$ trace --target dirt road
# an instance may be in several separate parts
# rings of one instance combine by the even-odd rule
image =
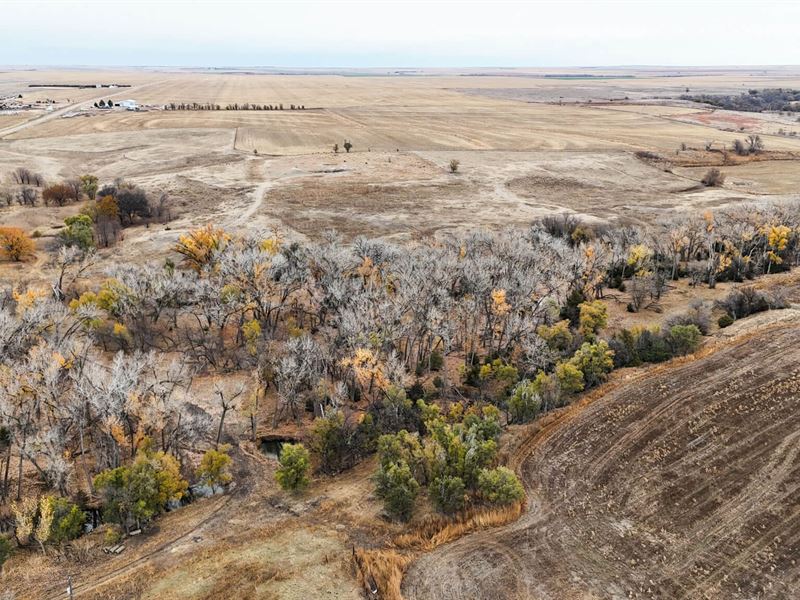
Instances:
[[[518,522],[506,527],[471,535],[425,556],[411,567],[404,581],[403,595],[409,599],[494,599],[517,598],[558,599],[613,598],[705,599],[794,598],[800,584],[800,409],[800,323],[796,321],[765,331],[707,357],[621,387],[580,410],[572,411],[554,427],[545,428],[525,445],[529,453],[518,465],[529,495],[529,510]]]

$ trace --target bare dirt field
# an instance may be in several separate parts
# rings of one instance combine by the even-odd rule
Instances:
[[[749,335],[730,347],[680,367],[631,381],[593,402],[573,407],[524,443],[518,453],[519,467],[529,493],[529,510],[518,522],[503,528],[471,535],[426,555],[410,568],[403,585],[406,598],[790,598],[800,582],[800,506],[798,502],[798,395],[800,375],[792,358],[800,338],[796,314],[793,321]]]

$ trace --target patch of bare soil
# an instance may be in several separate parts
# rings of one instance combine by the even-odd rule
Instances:
[[[568,192],[574,192],[578,190],[598,189],[600,186],[587,182],[568,177],[560,178],[551,176],[537,175],[530,175],[516,178],[508,182],[508,187],[523,196],[531,196],[537,188],[543,188],[549,191]]]
[[[456,231],[478,227],[497,228],[512,225],[528,225],[538,216],[552,212],[549,208],[528,205],[501,185],[504,175],[492,165],[483,166],[493,173],[487,178],[470,167],[468,172],[451,174],[448,167],[451,159],[463,159],[465,153],[429,154],[385,152],[359,152],[270,159],[267,169],[268,186],[261,206],[254,216],[254,222],[313,238],[321,236],[326,230],[335,229],[348,239],[360,235],[412,238],[440,231]]]
[[[193,222],[200,226],[204,223],[200,215],[207,216],[211,219],[229,203],[243,203],[251,187],[244,182],[237,186],[227,185],[216,185],[199,180],[190,176],[178,175],[166,181],[164,190],[173,200],[170,205],[173,209],[173,219],[189,214],[193,216]]]
[[[681,119],[691,122],[695,122],[720,128],[726,127],[730,127],[741,130],[752,128],[759,124],[759,120],[752,115],[732,111],[722,110],[706,111],[684,115]]]
[[[442,228],[442,223],[434,215],[439,207],[451,205],[467,194],[467,185],[457,180],[451,182],[381,183],[347,183],[343,181],[330,183],[315,181],[283,187],[270,192],[267,214],[280,220],[285,225],[310,237],[316,237],[332,228],[350,238],[368,231],[373,237],[411,231],[421,235],[428,235]]]
[[[226,600],[232,597],[297,600],[313,597],[356,599],[360,597],[354,581],[347,577],[350,570],[350,562],[344,534],[313,527],[279,529],[272,535],[260,535],[230,543],[225,547],[218,545],[195,556],[185,564],[151,582],[141,597],[148,598],[167,598],[176,595],[186,599],[215,599]]]
[[[800,495],[800,371],[797,367],[800,324],[797,319],[744,335],[743,339],[704,357],[675,367],[665,366],[617,387],[595,401],[574,406],[522,444],[518,467],[529,493],[529,511],[511,526],[470,535],[425,556],[409,568],[403,587],[406,598],[656,598],[663,599],[708,598],[731,599],[792,597],[800,582]]]

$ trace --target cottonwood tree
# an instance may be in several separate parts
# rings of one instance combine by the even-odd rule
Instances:
[[[286,345],[286,352],[277,362],[274,367],[275,375],[274,379],[278,396],[278,401],[273,418],[273,427],[277,426],[281,418],[288,412],[293,419],[297,419],[304,404],[303,392],[310,391],[317,384],[324,371],[324,357],[318,344],[309,336],[303,336],[299,338],[290,339]]]
[[[138,398],[137,415],[140,421],[139,426],[148,437],[158,442],[162,451],[178,456],[181,442],[198,441],[208,430],[196,430],[197,423],[190,419],[187,413],[185,402],[181,397],[187,395],[193,379],[193,371],[188,365],[185,359],[175,359],[165,364],[155,353],[150,352],[143,373],[143,393]]]
[[[33,241],[22,229],[14,227],[0,227],[0,257],[16,262],[20,262],[34,255],[36,247]]]
[[[98,179],[95,175],[87,174],[80,177],[79,179],[82,193],[84,193],[89,199],[94,200],[96,196],[98,188]]]
[[[246,248],[222,252],[219,258],[220,275],[227,285],[233,286],[242,297],[242,301],[251,305],[253,316],[264,327],[274,331],[289,301],[304,285],[308,277],[307,260],[297,244],[282,248],[280,236],[276,234],[265,240],[245,240]]]
[[[186,264],[191,268],[198,272],[204,268],[213,264],[217,256],[227,245],[231,237],[224,230],[208,225],[206,227],[194,230],[185,235],[181,235],[175,247],[175,251],[183,256]]]
[[[197,279],[193,295],[193,303],[185,310],[197,326],[181,328],[182,341],[198,366],[209,365],[219,371],[231,370],[240,365],[241,345],[236,337],[240,332],[244,313],[247,306],[244,298],[234,290],[229,293],[222,293],[216,282],[205,279]]]
[[[70,381],[69,372],[80,359],[87,346],[76,340],[61,341],[41,340],[27,351],[24,360],[13,361],[0,374],[2,381],[0,392],[0,420],[7,424],[12,444],[18,456],[17,479],[17,497],[20,498],[24,460],[34,467],[45,483],[62,494],[66,494],[66,482],[73,465],[64,458],[68,437],[68,433],[72,425],[71,408],[74,401]]]
[[[127,445],[129,456],[134,456],[141,438],[138,434],[139,419],[136,413],[140,397],[144,392],[143,386],[144,374],[151,366],[152,356],[137,351],[127,355],[120,350],[114,357],[110,364],[106,365],[101,361],[96,359],[88,363],[78,384],[78,392],[96,417],[95,431],[96,435],[95,443],[99,451],[100,463],[107,468],[116,468],[122,463],[124,445]]]
[[[23,167],[19,167],[12,172],[12,175],[14,182],[20,185],[33,185],[39,187],[44,184],[44,179],[41,175]]]
[[[764,145],[762,140],[759,135],[755,134],[750,134],[747,139],[747,147],[749,152],[754,154],[758,154],[764,150]]]
[[[310,473],[310,458],[309,453],[302,444],[284,444],[281,449],[279,460],[280,465],[275,474],[275,478],[283,490],[294,492],[300,491],[306,488],[310,482],[309,471]]]
[[[138,187],[126,185],[117,191],[115,198],[119,211],[119,215],[123,225],[131,225],[137,217],[144,218],[150,216],[150,207],[146,193]]]
[[[220,489],[224,486],[228,485],[233,479],[230,471],[230,467],[232,460],[228,453],[230,450],[230,446],[224,445],[217,449],[209,449],[203,455],[196,471],[196,475],[203,484],[215,489]]]
[[[113,196],[107,195],[100,198],[95,204],[95,224],[96,236],[100,245],[106,247],[113,245],[117,240],[120,234],[121,224],[119,213],[119,206],[116,199]]]
[[[63,206],[68,203],[75,200],[75,191],[71,186],[64,183],[58,183],[46,187],[42,192],[42,198],[46,206],[53,204],[59,206]]]
[[[38,194],[37,189],[25,186],[19,189],[17,193],[17,201],[19,205],[24,206],[36,206],[38,198]]]
[[[85,272],[96,264],[97,260],[96,252],[92,249],[85,251],[75,246],[62,246],[54,258],[51,264],[58,272],[58,276],[53,285],[53,291],[56,301],[66,300],[67,294],[75,283]]]

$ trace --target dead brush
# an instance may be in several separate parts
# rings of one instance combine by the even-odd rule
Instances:
[[[473,508],[453,518],[448,518],[438,515],[430,515],[415,525],[412,531],[396,536],[392,542],[395,547],[406,552],[401,553],[393,549],[366,550],[360,549],[354,551],[354,558],[358,573],[358,578],[371,599],[377,597],[390,600],[403,600],[401,589],[402,578],[408,566],[421,552],[429,552],[441,545],[459,538],[468,533],[482,529],[507,524],[520,517],[526,506],[524,501],[507,506],[495,508]]]
[[[401,554],[394,550],[379,549],[375,550],[368,550],[359,549],[353,551],[358,574],[358,579],[366,592],[368,598],[380,598],[384,600],[403,600],[401,589],[402,578],[408,566],[413,560],[414,556]]]
[[[517,519],[522,513],[525,506],[524,501],[506,506],[494,508],[472,508],[451,519],[436,515],[429,516],[412,532],[400,535],[393,541],[397,547],[407,549],[417,549],[428,551],[473,531],[502,525]]]

